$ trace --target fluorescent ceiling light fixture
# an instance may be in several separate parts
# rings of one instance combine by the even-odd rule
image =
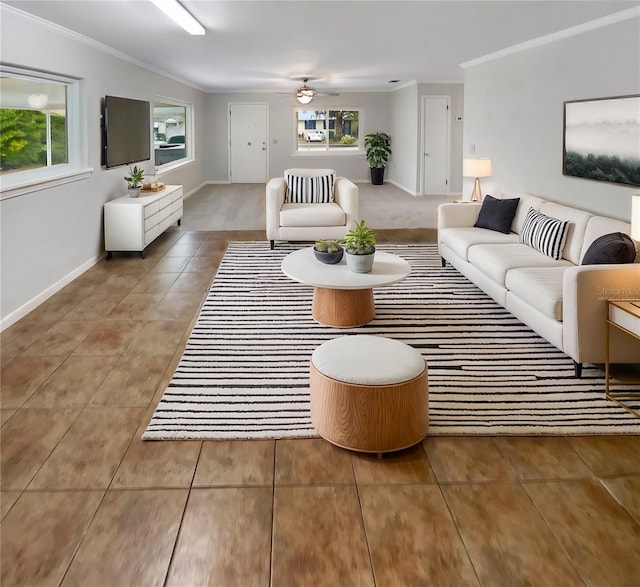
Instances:
[[[204,35],[206,31],[204,27],[176,0],[151,0],[151,2],[159,8],[175,22],[192,35]]]

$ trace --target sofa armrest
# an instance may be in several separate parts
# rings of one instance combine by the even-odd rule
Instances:
[[[266,205],[265,209],[266,223],[266,232],[267,240],[275,240],[278,238],[279,222],[279,214],[285,200],[286,188],[285,179],[282,177],[272,178],[267,184],[266,189]]]
[[[471,227],[476,223],[481,206],[481,202],[470,202],[466,203],[448,203],[440,204],[438,208],[438,229],[460,227]]]
[[[337,177],[334,186],[334,197],[337,204],[345,211],[346,217],[346,225],[348,229],[354,229],[358,221],[358,203],[359,191],[357,185],[352,182],[348,179],[344,177]]]
[[[602,363],[605,359],[605,336],[607,307],[606,300],[611,299],[619,299],[640,298],[640,263],[619,265],[592,265],[568,267],[563,274],[563,351],[579,363]],[[640,358],[640,343],[623,334],[612,329],[611,350],[611,362],[637,362]]]

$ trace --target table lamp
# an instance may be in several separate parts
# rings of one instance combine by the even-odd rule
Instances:
[[[640,194],[633,194],[632,197],[631,225],[631,238],[637,241],[640,241]]]
[[[474,185],[471,197],[471,201],[481,201],[482,197],[480,185],[480,177],[488,177],[492,175],[492,164],[490,159],[463,159],[463,177],[474,177]]]

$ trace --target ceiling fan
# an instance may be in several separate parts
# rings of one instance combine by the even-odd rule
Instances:
[[[327,93],[319,92],[312,88],[307,85],[309,78],[302,78],[303,86],[299,88],[296,92],[295,96],[298,102],[304,105],[309,103],[317,96],[339,96],[339,93]]]

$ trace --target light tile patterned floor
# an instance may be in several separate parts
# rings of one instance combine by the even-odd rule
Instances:
[[[229,240],[264,240],[263,232],[186,232],[170,230],[151,247],[144,261],[133,255],[116,255],[112,261],[99,263],[2,334],[1,585],[181,586],[212,585],[264,586],[405,585],[583,585],[640,585],[640,437],[520,438],[428,438],[419,446],[381,459],[340,450],[319,439],[270,441],[182,442],[142,442],[139,438],[176,364],[196,313]],[[433,231],[377,231],[380,241],[433,241]]]

